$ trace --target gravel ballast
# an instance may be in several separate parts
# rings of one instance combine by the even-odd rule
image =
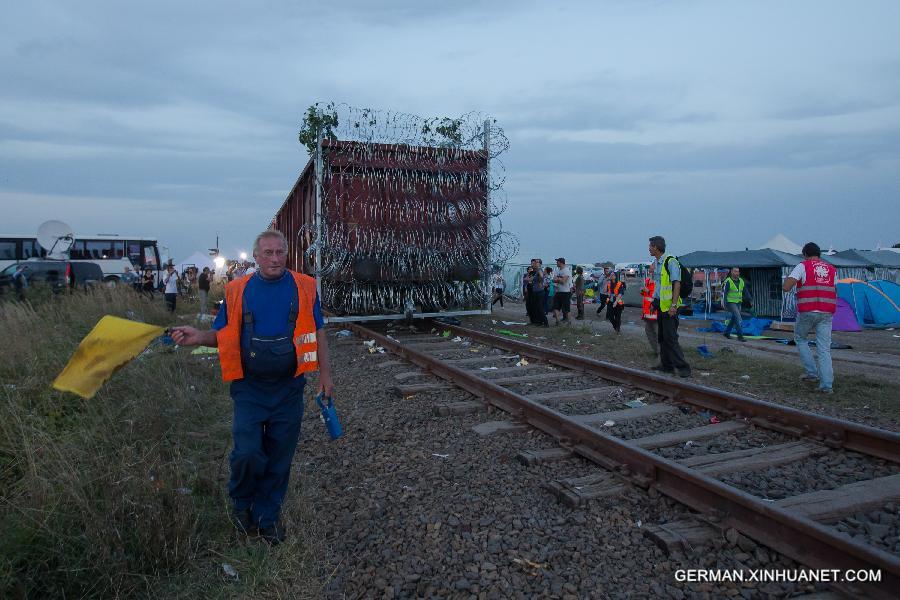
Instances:
[[[320,571],[329,597],[463,597],[486,598],[527,597],[583,598],[634,597],[764,597],[811,589],[784,584],[762,589],[734,583],[706,584],[676,582],[674,574],[678,568],[739,568],[773,564],[793,569],[797,564],[753,544],[750,553],[738,547],[736,540],[717,539],[712,549],[703,546],[669,557],[644,535],[645,525],[682,520],[690,514],[686,508],[661,496],[652,498],[642,489],[630,487],[616,495],[597,499],[575,509],[559,502],[544,486],[558,479],[586,476],[603,470],[579,458],[525,467],[515,457],[521,450],[557,447],[553,439],[534,430],[481,437],[470,429],[481,422],[511,419],[497,410],[444,417],[435,416],[436,405],[476,399],[464,391],[454,389],[402,398],[391,392],[395,374],[415,369],[408,363],[379,369],[379,363],[397,358],[389,354],[369,354],[363,343],[332,346],[336,391],[335,401],[346,433],[340,440],[330,441],[309,400],[292,488],[321,515],[328,552]],[[624,408],[618,398],[613,409]]]

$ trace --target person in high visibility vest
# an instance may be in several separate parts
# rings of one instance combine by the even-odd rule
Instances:
[[[640,291],[642,298],[642,315],[641,317],[644,322],[645,332],[650,346],[653,352],[654,357],[659,357],[659,349],[657,323],[657,312],[653,307],[653,300],[655,285],[653,278],[654,270],[654,266],[652,263],[648,270],[647,277],[644,278],[642,287]]]
[[[827,394],[833,393],[834,376],[830,350],[831,346],[832,323],[837,304],[837,296],[835,284],[836,270],[831,264],[821,259],[820,246],[810,241],[802,249],[804,260],[794,268],[783,284],[783,292],[789,292],[796,287],[797,309],[797,317],[794,332],[794,338],[805,372],[801,380],[808,383],[817,383],[820,391]],[[815,336],[818,361],[814,361],[807,337],[811,331],[815,331]]]
[[[681,265],[675,257],[666,253],[666,240],[661,236],[649,237],[649,252],[654,258],[655,273],[654,306],[658,312],[658,340],[660,348],[660,364],[653,367],[653,370],[677,374],[685,378],[691,376],[691,368],[685,359],[678,340],[678,308],[682,303],[680,296],[681,280]]]
[[[258,235],[253,245],[253,255],[259,267],[255,274],[235,279],[225,286],[225,302],[210,330],[202,331],[186,326],[172,328],[172,339],[181,346],[200,345],[218,347],[223,380],[231,382],[230,393],[234,403],[233,448],[230,457],[231,474],[228,489],[232,504],[232,521],[240,533],[248,534],[258,532],[263,539],[273,545],[285,540],[285,531],[279,515],[287,491],[292,462],[298,442],[304,406],[305,373],[319,370],[318,387],[328,397],[333,396],[333,386],[324,321],[314,278],[286,269],[288,243],[283,234],[275,230],[268,230]]]
[[[743,301],[749,299],[749,295],[746,289],[745,282],[740,276],[740,271],[738,267],[733,267],[730,271],[729,275],[724,281],[722,285],[722,308],[732,314],[726,325],[724,337],[730,340],[732,328],[736,330],[738,341],[745,342],[742,330],[741,312],[741,308]]]
[[[608,295],[607,301],[609,305],[607,312],[607,318],[611,323],[617,335],[620,333],[621,321],[621,316],[624,309],[624,295],[627,284],[620,280],[620,274],[613,271],[610,275],[607,283]]]

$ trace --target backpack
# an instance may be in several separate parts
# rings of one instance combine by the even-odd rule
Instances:
[[[680,279],[680,287],[679,296],[683,301],[690,297],[693,289],[693,282],[691,273],[678,261],[681,270]],[[670,255],[665,260],[663,268],[668,269],[668,261],[674,257],[677,262],[677,258]]]

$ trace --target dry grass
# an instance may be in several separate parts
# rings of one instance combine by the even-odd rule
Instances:
[[[165,311],[160,297],[153,302],[136,297],[130,290],[102,288],[89,293],[55,297],[33,306],[0,302],[0,328],[5,338],[0,348],[0,552],[0,597],[285,597],[316,597],[314,534],[300,535],[277,549],[239,540],[227,522],[228,504],[225,492],[230,444],[231,402],[214,361],[200,360],[172,347],[159,345],[121,370],[89,402],[51,389],[49,385],[83,337],[103,315],[130,316],[153,324],[170,325],[176,320]],[[311,517],[295,493],[290,494],[284,515],[296,531],[309,532]],[[239,582],[223,574],[222,563],[230,563],[240,574]],[[183,304],[178,308],[190,314],[197,307]]]

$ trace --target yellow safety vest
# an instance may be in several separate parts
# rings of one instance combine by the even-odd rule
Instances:
[[[737,282],[733,281],[730,276],[725,279],[724,285],[726,292],[726,297],[725,299],[726,303],[742,303],[745,284],[743,279],[739,277]]]
[[[659,294],[660,304],[660,310],[665,313],[672,307],[673,286],[666,263],[667,259],[671,258],[669,264],[674,263],[680,271],[680,264],[674,256],[670,255],[664,255],[659,259],[660,271],[660,290]],[[677,307],[682,305],[681,297],[678,296],[676,305]]]

